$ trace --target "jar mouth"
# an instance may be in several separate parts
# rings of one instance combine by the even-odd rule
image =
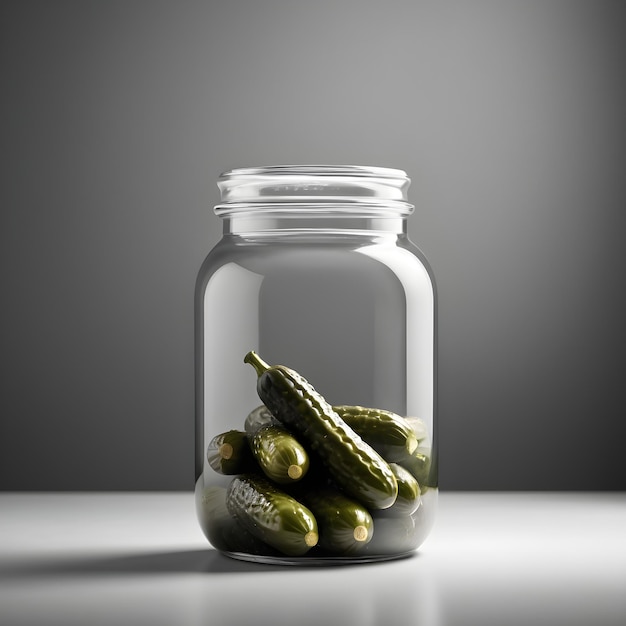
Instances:
[[[229,170],[221,174],[220,180],[234,177],[264,175],[300,175],[323,176],[358,176],[400,179],[408,179],[407,174],[402,170],[393,168],[368,166],[350,165],[310,164],[306,165],[278,165],[237,168]]]
[[[221,193],[221,202],[215,208],[215,213],[221,217],[250,212],[257,214],[277,213],[296,216],[304,214],[358,214],[384,216],[403,216],[411,214],[414,208],[407,200],[407,190],[411,181],[405,171],[391,168],[349,165],[275,165],[232,169],[221,174],[217,183]]]

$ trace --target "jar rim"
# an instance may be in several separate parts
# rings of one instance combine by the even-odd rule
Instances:
[[[298,165],[292,164],[277,165],[233,168],[222,173],[219,178],[220,181],[237,177],[275,175],[283,176],[294,175],[304,175],[328,177],[337,176],[373,177],[395,179],[408,180],[408,176],[404,170],[388,167],[353,165],[307,164]]]
[[[221,193],[221,203],[215,207],[215,213],[222,217],[245,211],[252,211],[260,213],[292,211],[294,215],[305,213],[309,214],[318,212],[357,213],[362,210],[369,214],[376,213],[380,215],[409,215],[413,210],[414,206],[408,203],[407,190],[411,181],[405,171],[393,168],[352,165],[272,165],[268,166],[235,168],[221,174],[217,183]]]

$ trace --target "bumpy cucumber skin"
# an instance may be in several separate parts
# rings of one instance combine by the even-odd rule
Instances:
[[[364,506],[333,489],[325,488],[305,491],[299,499],[315,514],[319,529],[319,549],[333,556],[340,556],[354,554],[362,551],[372,538],[374,530],[374,522],[369,512]],[[355,538],[355,529],[358,529],[359,539]]]
[[[226,497],[226,506],[230,514],[237,518],[242,525],[256,537],[287,556],[303,556],[318,542],[318,531],[316,519],[310,510],[295,499],[276,487],[269,481],[263,477],[249,474],[235,477],[228,487]]]
[[[386,410],[355,405],[336,405],[332,407],[338,415],[373,448],[384,458],[389,462],[398,462],[412,455],[419,444],[410,423],[398,414]]]
[[[302,479],[307,473],[309,466],[309,458],[308,454],[301,444],[283,427],[279,425],[266,425],[258,429],[251,438],[250,445],[253,454],[264,474],[270,479],[279,484],[289,484]]]
[[[237,430],[232,430],[218,434],[212,438],[207,447],[206,459],[213,470],[221,474],[228,475],[233,475],[253,471],[255,463],[250,447],[247,435],[245,432]],[[230,446],[229,457],[225,458],[220,451],[224,445]]]
[[[202,476],[197,481],[195,492],[197,514],[201,529],[212,546],[218,550],[225,552],[243,552],[257,555],[280,556],[279,552],[261,541],[244,528],[239,521],[230,514],[226,507],[226,489],[222,487],[204,487],[204,480]]]
[[[278,365],[269,367],[259,374],[257,385],[258,395],[274,416],[297,435],[299,439],[315,453],[328,469],[337,485],[347,494],[371,509],[385,509],[392,505],[397,496],[397,484],[396,479],[387,462],[340,418],[330,405],[305,378],[290,368]]]
[[[255,434],[262,427],[270,425],[275,425],[280,424],[265,405],[258,406],[250,412],[246,418],[244,424],[244,430],[251,436]]]

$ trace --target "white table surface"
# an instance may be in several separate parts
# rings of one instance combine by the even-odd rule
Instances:
[[[291,625],[434,626],[545,625],[626,626],[626,493],[441,493],[435,528],[416,556],[404,560],[367,565],[298,568],[242,563],[217,554],[206,542],[196,522],[193,493],[0,493],[0,625],[165,625],[274,626]]]

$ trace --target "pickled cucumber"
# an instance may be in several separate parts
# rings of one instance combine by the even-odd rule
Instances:
[[[275,548],[282,553],[289,556],[302,556],[318,543],[319,537],[316,519],[310,510],[295,499],[276,487],[266,478],[249,474],[235,477],[228,487],[226,497],[226,506],[230,514],[237,518],[247,530],[260,540]]]

